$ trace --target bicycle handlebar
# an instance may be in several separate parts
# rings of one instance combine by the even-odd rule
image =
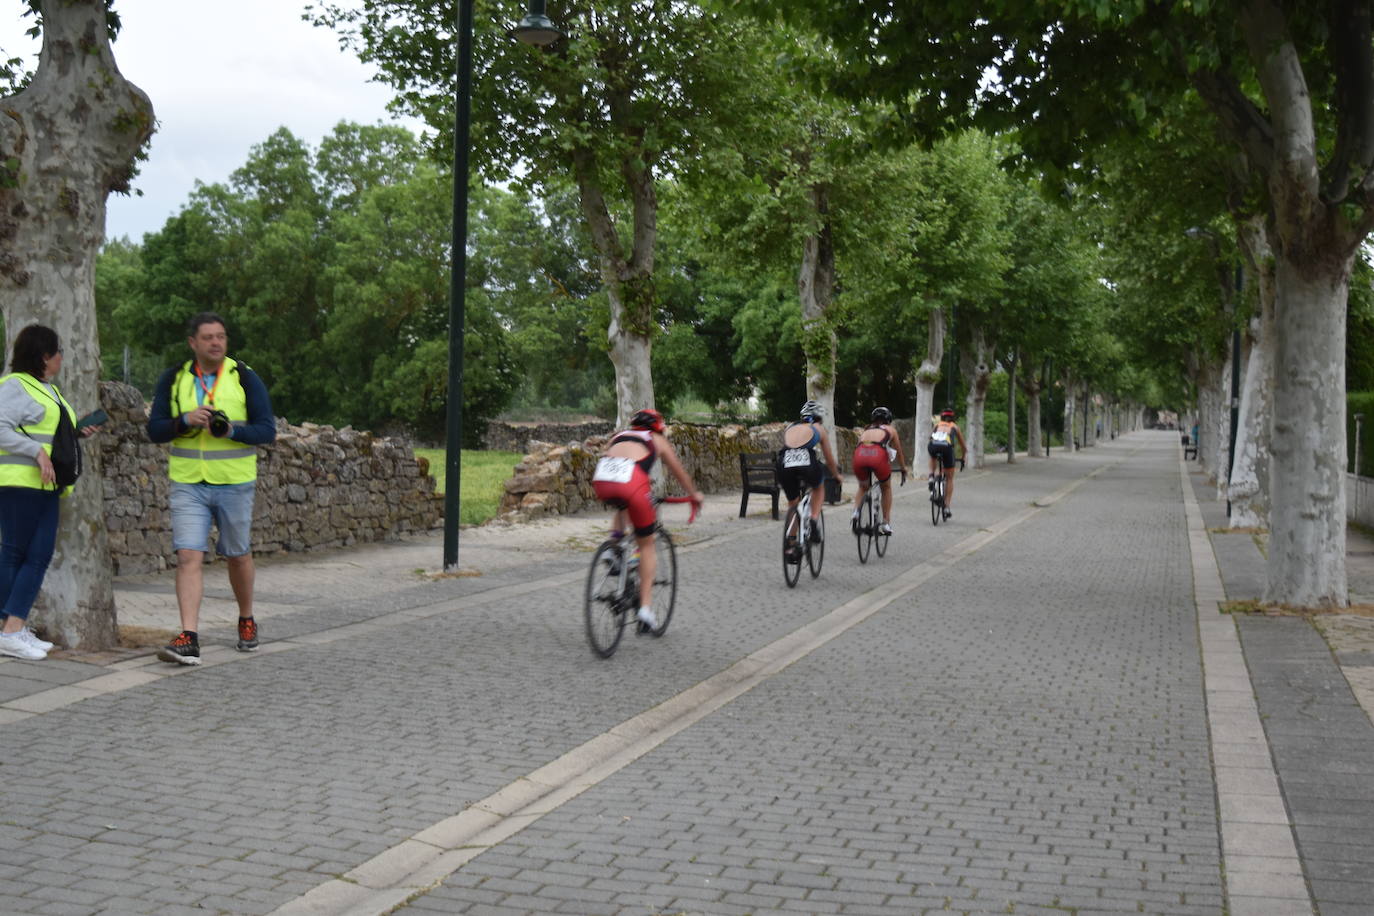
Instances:
[[[691,503],[692,507],[689,516],[688,524],[693,523],[698,513],[698,504],[688,496],[670,496],[666,497],[659,497],[655,502],[664,503]]]

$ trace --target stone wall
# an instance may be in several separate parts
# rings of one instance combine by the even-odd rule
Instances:
[[[550,442],[582,441],[590,437],[608,435],[615,429],[612,421],[598,421],[580,424],[520,424],[494,421],[488,424],[483,440],[484,448],[488,450],[517,452],[523,454],[532,450],[531,441]]]
[[[496,520],[502,523],[513,523],[552,514],[565,514],[600,505],[590,483],[595,464],[609,437],[597,436],[580,442],[569,441],[562,444],[534,441],[524,459],[515,467],[513,475],[507,482]],[[740,492],[741,484],[738,455],[745,453],[772,452],[779,448],[783,423],[755,427],[676,424],[668,427],[668,436],[688,473],[702,492]],[[836,459],[843,474],[849,474],[849,462],[858,438],[858,429],[837,429]],[[665,472],[666,493],[680,493],[680,486]]]
[[[254,511],[253,546],[256,555],[348,546],[430,529],[441,524],[443,506],[425,460],[416,458],[410,448],[398,440],[375,437],[368,433],[311,424],[293,426],[278,417],[276,443],[258,449],[258,477]],[[101,402],[111,418],[98,435],[85,443],[86,452],[103,467],[105,517],[116,574],[150,573],[174,565],[168,504],[167,445],[153,445],[146,437],[147,408],[138,389],[115,382],[101,382]]]

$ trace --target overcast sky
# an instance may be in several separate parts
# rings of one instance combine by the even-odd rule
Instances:
[[[183,205],[197,180],[209,183],[222,181],[246,160],[249,149],[283,125],[314,147],[341,119],[369,123],[392,120],[385,110],[390,90],[369,80],[373,71],[339,48],[334,33],[300,20],[307,0],[120,0],[115,4],[124,25],[113,49],[121,72],[151,97],[159,126],[135,186],[144,196],[109,197],[106,237],[128,236],[135,241],[158,229]],[[37,54],[38,45],[22,36],[32,20],[18,17],[26,5],[20,0],[0,0],[0,46],[8,55]],[[418,123],[406,124],[418,132]]]

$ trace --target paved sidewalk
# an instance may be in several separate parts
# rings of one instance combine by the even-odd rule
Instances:
[[[860,566],[843,507],[831,507],[823,573],[786,589],[778,567],[779,527],[763,510],[739,520],[737,495],[712,496],[702,521],[686,528],[686,507],[664,507],[678,541],[682,591],[666,638],[628,637],[611,660],[594,659],[581,632],[580,597],[587,556],[606,526],[604,513],[461,533],[461,577],[438,576],[442,536],[260,563],[257,594],[265,644],[252,655],[233,651],[233,603],[221,564],[208,569],[202,669],[162,665],[147,650],[0,663],[0,913],[763,913],[983,913],[1338,914],[1374,912],[1370,717],[1354,698],[1374,644],[1362,617],[1305,619],[1218,615],[1216,601],[1252,597],[1262,584],[1260,544],[1219,530],[1216,500],[1179,459],[1176,435],[1144,432],[1047,461],[1023,459],[962,476],[954,521],[931,527],[920,480],[900,490],[890,553]],[[121,624],[175,629],[171,574],[120,580],[116,591]],[[1374,549],[1352,537],[1351,592],[1374,596]]]

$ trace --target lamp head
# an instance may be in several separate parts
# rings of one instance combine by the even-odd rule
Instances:
[[[556,27],[552,20],[545,15],[545,3],[541,0],[530,0],[528,11],[519,24],[511,30],[511,35],[521,42],[538,47],[545,47],[564,37],[564,33]]]

